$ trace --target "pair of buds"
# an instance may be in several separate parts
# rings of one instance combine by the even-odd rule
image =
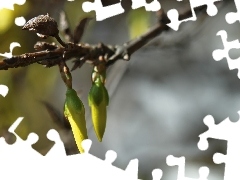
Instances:
[[[76,91],[72,87],[72,77],[70,72],[65,62],[63,60],[59,65],[61,75],[64,82],[67,87],[66,97],[64,107],[64,114],[66,118],[69,122],[74,136],[75,141],[80,152],[85,152],[81,145],[81,143],[84,139],[88,139],[86,124],[85,115],[85,109],[83,103],[77,95]],[[88,96],[89,105],[91,109],[92,117],[93,124],[95,132],[99,141],[101,142],[105,131],[107,114],[107,108],[109,100],[108,93],[104,85],[106,77],[106,67],[105,62],[100,60],[98,65],[94,65],[94,69],[92,75],[92,86]],[[49,36],[55,37],[62,46],[66,48],[67,44],[61,40],[58,34],[59,32],[57,22],[47,14],[48,15],[40,15],[30,20],[26,23],[22,29],[36,32],[38,36],[42,38],[46,38]],[[88,19],[86,18],[81,21],[76,30],[76,41],[78,41],[81,37],[86,23]],[[44,45],[43,42],[40,46]]]
[[[104,85],[106,77],[106,68],[99,66],[95,66],[92,75],[92,86],[88,95],[88,102],[91,109],[92,119],[93,124],[95,132],[99,141],[101,142],[105,131],[106,126],[107,112],[107,107],[109,102],[109,98],[108,93]],[[77,95],[76,91],[69,86],[66,93],[66,98],[64,106],[64,115],[68,120],[71,126],[75,141],[80,152],[83,153],[84,149],[82,148],[81,143],[84,139],[88,139],[86,124],[85,115],[85,111],[83,103]]]

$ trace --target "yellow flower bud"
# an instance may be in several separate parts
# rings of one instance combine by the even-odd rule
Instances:
[[[75,141],[80,152],[83,153],[84,151],[84,150],[81,145],[81,143],[84,139],[88,139],[87,132],[85,117],[85,111],[84,106],[82,102],[77,95],[76,91],[73,89],[68,89],[66,93],[66,98],[64,108],[64,113],[65,117],[69,120],[71,126]]]
[[[93,81],[93,83],[88,96],[89,105],[91,109],[92,119],[95,132],[99,141],[101,142],[105,131],[106,126],[107,112],[107,107],[109,102],[109,98],[108,93],[105,87],[100,78],[99,76],[94,83]]]

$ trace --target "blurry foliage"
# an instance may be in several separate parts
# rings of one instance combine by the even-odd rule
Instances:
[[[6,71],[0,71],[0,83],[9,86],[9,93],[5,98],[1,97],[0,110],[0,136],[5,136],[6,131],[13,122],[19,117],[24,117],[24,120],[16,131],[23,139],[26,139],[29,133],[33,131],[46,138],[46,133],[49,129],[50,125],[49,116],[43,107],[39,102],[39,100],[48,99],[51,94],[57,78],[58,72],[56,68],[46,69],[43,67],[35,64],[28,67],[15,69],[10,69]],[[16,17],[23,16],[28,20],[27,16],[33,9],[31,2],[27,1],[23,6],[14,5],[14,11],[6,9],[0,10],[0,16],[2,22],[6,21],[6,23],[1,24],[0,35],[0,44],[1,42],[0,53],[9,52],[9,46],[11,42],[19,42],[22,47],[18,47],[13,50],[13,56],[27,52],[33,52],[33,47],[29,45],[37,38],[35,34],[23,32],[20,27],[15,25],[14,21]],[[41,150],[44,145],[44,140],[42,143],[38,143],[36,148]],[[4,58],[0,56],[0,60]]]
[[[81,0],[80,1],[76,1],[65,3],[65,10],[68,17],[69,22],[70,24],[70,28],[73,29],[75,28],[78,23],[79,23],[80,19],[82,19],[87,16],[88,17],[93,17],[94,19],[95,15],[95,13],[96,12],[92,11],[86,14],[82,9],[81,6],[82,8],[82,3],[85,1]]]
[[[57,128],[50,119],[50,116],[40,101],[43,100],[51,102],[51,96],[53,96],[57,81],[60,76],[57,67],[45,68],[37,64],[32,65],[24,68],[10,69],[6,71],[0,71],[0,83],[9,86],[9,94],[4,98],[0,95],[0,136],[3,136],[6,131],[18,117],[24,117],[24,120],[16,131],[22,139],[26,139],[30,132],[36,132],[40,137],[38,142],[33,147],[39,150],[45,149],[50,143],[46,136],[46,132],[51,128]],[[15,25],[14,21],[16,17],[23,16],[27,21],[32,18],[32,14],[39,15],[38,10],[42,15],[43,7],[36,8],[35,0],[29,0],[23,6],[15,5],[14,7],[14,11],[6,9],[0,10],[0,18],[1,22],[0,27],[0,53],[9,52],[9,46],[11,42],[19,42],[21,46],[14,49],[13,51],[13,55],[22,54],[28,52],[34,52],[33,47],[34,43],[41,40],[33,33],[20,30],[22,28]],[[125,13],[127,16],[126,20],[129,31],[129,35],[131,39],[145,32],[149,27],[150,13],[146,12],[144,8],[141,8],[136,10],[132,10],[128,13]],[[95,12],[93,11],[87,14],[81,9],[83,0],[70,2],[66,1],[63,8],[59,7],[58,8],[65,10],[72,30],[82,18],[88,16],[95,18]],[[87,30],[86,35],[91,37],[91,30],[94,26],[95,20],[93,20]],[[42,1],[44,7],[47,4],[47,0]],[[45,41],[50,41],[53,39],[49,38]],[[54,11],[54,7],[49,8]],[[90,77],[86,77],[86,79],[90,79]],[[77,79],[72,80],[77,82]],[[0,60],[4,58],[1,56]]]
[[[0,11],[0,18],[1,22],[0,27],[0,33],[3,34],[12,26],[12,22],[14,18],[13,13],[13,11],[7,9],[3,9],[1,10]]]
[[[146,32],[150,25],[149,26],[150,18],[150,13],[145,10],[145,8],[140,8],[129,12],[128,18],[129,30],[130,37],[131,39],[136,37],[139,36],[145,32]]]

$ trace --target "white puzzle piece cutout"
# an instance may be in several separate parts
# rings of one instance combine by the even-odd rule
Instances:
[[[230,12],[226,14],[225,18],[228,23],[231,24],[236,23],[234,22],[239,21],[240,23],[240,1],[238,0],[234,0],[237,11],[238,12]]]
[[[113,16],[115,16],[124,13],[124,10],[121,5],[121,2],[111,5],[104,7],[101,1],[102,0],[96,0],[93,2],[85,2],[82,4],[82,8],[84,12],[96,11],[96,19],[97,21],[101,21]]]
[[[224,48],[225,49],[218,49],[214,50],[212,54],[213,58],[217,61],[222,60],[224,58],[226,58],[228,65],[230,70],[234,69],[238,69],[238,78],[240,78],[240,70],[239,72],[240,66],[240,57],[236,59],[231,59],[229,55],[229,51],[232,49],[240,49],[240,44],[238,39],[233,41],[227,41],[227,32],[224,30],[219,30],[221,31],[217,32],[217,36],[220,36],[222,40]]]
[[[145,7],[145,10],[148,11],[157,11],[161,9],[161,5],[160,4],[157,0],[153,0],[151,3],[147,3],[146,0],[132,0],[132,9],[137,9],[143,7]]]
[[[105,160],[100,159],[94,156],[89,153],[92,142],[90,139],[82,141],[82,145],[85,151],[83,154],[79,154],[68,156],[66,154],[64,146],[57,131],[53,130],[49,130],[47,137],[56,143],[54,145],[44,157],[32,148],[32,144],[37,143],[38,137],[35,133],[30,133],[26,141],[22,140],[14,131],[24,118],[19,117],[8,130],[16,136],[16,142],[10,146],[3,137],[0,137],[0,178],[12,180],[19,179],[31,180],[34,179],[81,179],[85,177],[92,179],[137,180],[138,170],[138,159],[131,160],[125,170],[120,169],[112,165],[117,156],[116,152],[111,150],[106,153]],[[210,129],[200,135],[200,139],[198,145],[200,150],[206,150],[208,147],[208,138],[226,140],[228,143],[227,154],[215,153],[212,160],[217,164],[221,163],[225,163],[225,167],[224,180],[240,179],[240,148],[238,144],[240,136],[240,122],[233,123],[228,118],[216,125],[212,116],[206,116],[203,121]],[[214,3],[222,0],[190,0],[191,8],[193,13],[193,17],[179,21],[179,14],[177,10],[170,10],[167,14],[171,22],[167,25],[177,31],[180,24],[189,20],[194,21],[197,19],[193,8],[207,4],[207,12],[209,16],[213,16],[217,14],[218,10]],[[93,2],[84,2],[82,7],[85,12],[96,11],[98,21],[120,14],[124,12],[120,2],[110,6],[103,7],[101,0],[96,0]],[[213,57],[219,60],[225,57],[229,60],[229,68],[239,67],[238,63],[233,63],[229,59],[228,53],[231,48],[240,48],[239,41],[237,40],[230,42],[227,41],[227,35],[226,31],[221,31],[217,34],[223,38],[224,50],[217,50],[213,52]],[[179,166],[177,180],[195,180],[185,176],[185,157],[176,157],[169,155],[166,159],[168,166]],[[146,10],[153,10],[153,3],[155,10],[160,9],[161,5],[155,0],[149,4],[143,4],[147,1],[132,0],[133,3],[132,8],[145,6]],[[231,24],[239,20],[239,1],[235,0],[237,11],[226,14],[226,21]],[[207,180],[209,173],[209,168],[204,166],[199,168],[199,176],[198,180]],[[162,169],[155,169],[152,173],[153,180],[160,180],[163,175]],[[5,57],[12,57],[12,52],[13,48],[21,45],[18,43],[14,43],[10,45],[10,52],[2,54]],[[8,88],[4,85],[0,85],[0,94],[4,97],[8,94]],[[8,7],[13,9],[13,0],[11,0],[12,6]],[[19,0],[20,3],[25,3],[25,0]],[[0,3],[0,9],[4,6]],[[42,173],[38,172],[40,168]],[[33,178],[32,174],[36,175]]]
[[[166,161],[169,166],[178,166],[178,171],[177,180],[208,180],[207,178],[209,174],[209,168],[205,166],[200,167],[199,170],[199,178],[196,179],[187,177],[185,175],[185,157],[174,157],[173,155],[169,155],[168,157],[167,155]]]
[[[5,1],[1,0],[0,5],[0,10],[4,8],[12,10],[14,10],[14,4],[21,5],[25,4],[26,0],[9,0]]]
[[[8,58],[11,58],[12,56],[12,52],[15,47],[21,47],[21,45],[20,44],[16,42],[12,42],[10,45],[10,52],[8,53],[6,52],[2,54],[1,52],[0,55],[1,56]]]
[[[200,0],[202,1],[196,0],[190,0],[190,3],[193,16],[189,18],[179,21],[179,14],[177,10],[176,9],[172,9],[167,12],[167,15],[168,17],[171,21],[171,23],[166,24],[171,28],[176,31],[178,30],[181,23],[188,21],[196,21],[197,19],[197,17],[195,13],[194,8],[205,5],[207,5],[207,12],[209,16],[215,16],[217,14],[218,10],[215,4],[214,3],[223,0]]]
[[[240,179],[240,170],[239,172],[240,164],[240,148],[239,144],[240,134],[239,128],[240,130],[240,123],[239,119],[237,122],[231,122],[228,117],[223,121],[220,123],[216,125],[212,116],[209,115],[204,118],[204,123],[209,129],[205,132],[200,135],[199,136],[200,140],[199,141],[198,146],[200,150],[206,150],[208,147],[208,143],[207,139],[210,138],[222,140],[226,140],[227,142],[227,153],[228,154],[224,155],[220,153],[215,153],[213,159],[216,164],[223,163],[225,163],[225,167],[224,180],[239,179]],[[240,111],[237,113],[240,114]]]

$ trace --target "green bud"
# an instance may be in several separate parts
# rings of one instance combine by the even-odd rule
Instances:
[[[105,87],[100,78],[99,76],[94,83],[93,81],[93,83],[88,96],[89,105],[91,109],[92,119],[95,132],[99,141],[101,142],[105,131],[106,126],[107,112],[107,107],[109,102],[109,98],[108,93]]]
[[[68,89],[66,93],[66,98],[64,108],[64,114],[67,119],[68,119],[71,126],[75,141],[80,152],[83,153],[84,151],[84,150],[81,145],[81,143],[84,139],[88,139],[86,124],[85,115],[85,111],[84,106],[82,102],[77,95],[76,91],[73,89]]]

